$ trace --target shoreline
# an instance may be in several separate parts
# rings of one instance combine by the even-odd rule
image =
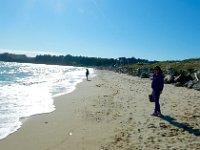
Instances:
[[[30,119],[32,119],[32,117],[36,117],[42,115],[53,113],[55,110],[56,112],[55,99],[58,99],[56,98],[60,97],[64,95],[67,95],[75,91],[77,87],[77,85],[85,81],[86,80],[82,79],[78,82],[77,82],[75,86],[68,91],[60,93],[61,94],[57,94],[51,97],[52,101],[53,99],[53,104],[52,104],[54,107],[54,109],[49,112],[39,113],[34,114],[29,116],[23,117],[22,117],[19,119],[20,125],[17,129],[12,132],[11,132],[6,136],[4,138],[0,139],[0,141],[5,139],[9,136],[15,133],[16,131],[17,133],[19,129],[22,128],[23,124],[29,120]],[[96,75],[94,73],[91,78],[92,78]]]
[[[171,85],[166,85],[161,96],[161,110],[164,116],[160,118],[150,116],[153,110],[154,105],[148,101],[147,96],[151,91],[150,86],[150,80],[107,71],[97,71],[97,75],[89,81],[84,81],[78,84],[73,92],[54,98],[55,111],[51,113],[36,115],[27,120],[19,130],[4,139],[0,140],[0,149],[13,150],[67,150],[113,150],[158,149],[189,149],[193,150],[200,149],[199,139],[200,141],[200,92],[190,89],[189,90],[181,87],[178,88]]]

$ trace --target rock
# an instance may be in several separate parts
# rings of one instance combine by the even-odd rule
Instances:
[[[187,82],[182,86],[189,88],[192,88],[195,83],[195,82],[191,80]]]
[[[150,73],[151,73],[149,68],[138,68],[135,73],[136,73],[136,75],[142,78],[149,78],[150,77]]]
[[[186,78],[187,82],[194,79],[192,77],[190,74],[186,76]]]
[[[165,84],[169,84],[174,82],[174,76],[173,75],[169,75],[169,74],[164,77],[164,82]]]
[[[182,74],[179,75],[174,78],[174,82],[181,82],[182,78]]]
[[[184,85],[180,82],[176,82],[174,85],[174,86],[179,87],[183,86]]]
[[[183,84],[184,84],[190,80],[192,80],[192,79],[191,75],[186,75],[182,73],[181,74],[177,76],[174,78],[174,82],[179,82]]]
[[[198,78],[200,79],[200,70],[196,72]]]
[[[198,71],[194,73],[195,78],[198,82],[200,79],[200,71]]]
[[[176,73],[175,69],[170,67],[169,65],[168,67],[167,67],[165,72],[167,73],[165,74],[173,75],[177,74]]]
[[[149,74],[145,72],[142,72],[140,76],[142,78],[149,78]]]
[[[138,72],[137,69],[132,69],[131,74],[131,75],[136,76],[138,76]]]
[[[130,68],[127,69],[127,74],[132,75],[132,69]]]
[[[198,90],[200,91],[200,81],[196,83],[192,86],[193,89]]]
[[[141,75],[141,69],[139,67],[136,71],[136,75],[139,76]]]

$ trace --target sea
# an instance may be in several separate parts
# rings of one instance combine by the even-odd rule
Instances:
[[[24,63],[6,62],[0,62],[0,139],[4,138],[16,131],[22,126],[23,122],[22,120],[34,115],[53,112],[55,109],[53,97],[54,97],[69,93],[75,90],[77,84],[86,79],[85,74],[86,68],[82,67],[64,66],[53,65],[37,64]],[[88,68],[90,73],[90,77],[95,77],[95,72],[93,68]]]

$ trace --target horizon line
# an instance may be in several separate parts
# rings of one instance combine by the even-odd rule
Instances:
[[[64,56],[68,55],[75,56],[90,57],[102,58],[113,59],[126,58],[131,58],[142,59],[150,61],[181,61],[191,59],[200,59],[200,57],[194,57],[182,59],[174,59],[158,60],[153,59],[155,60],[153,60],[145,58],[137,58],[133,56],[131,57],[121,56],[113,58],[114,57],[107,57],[91,56],[78,55],[68,54],[60,54],[49,51],[45,51],[33,50],[24,50],[8,49],[0,49],[0,54],[6,53],[18,55],[20,54],[22,55],[26,55],[28,57],[36,57],[38,55],[44,55],[59,56]],[[13,52],[14,51],[16,52]]]

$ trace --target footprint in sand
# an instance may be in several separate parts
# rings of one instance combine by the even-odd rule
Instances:
[[[128,119],[128,123],[131,123],[133,119],[134,118],[130,117]]]
[[[153,124],[149,124],[148,127],[149,128],[158,128]]]
[[[159,124],[162,129],[165,129],[169,127],[165,124],[165,123],[161,123]]]

